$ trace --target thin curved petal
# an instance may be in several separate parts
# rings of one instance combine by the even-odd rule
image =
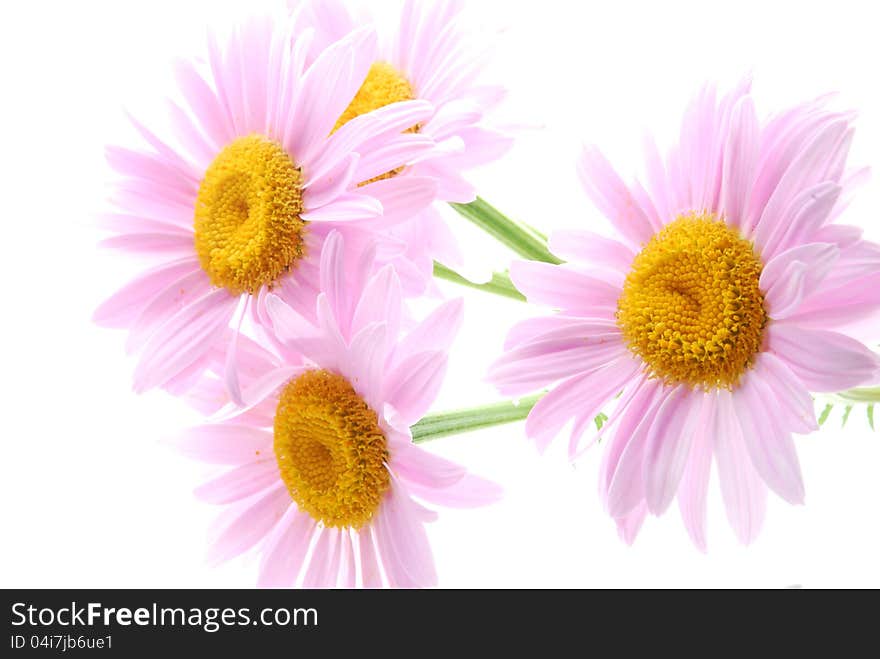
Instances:
[[[742,384],[733,394],[733,404],[742,429],[742,435],[746,449],[756,470],[771,489],[788,502],[797,505],[803,504],[805,493],[799,462],[790,430],[779,427],[774,419],[773,394],[754,371],[746,376]]]
[[[863,344],[840,333],[814,329],[809,329],[786,323],[777,323],[770,326],[767,333],[769,350],[779,356],[811,392],[837,392],[875,382],[880,376],[880,358]]]
[[[291,505],[276,527],[274,533],[268,538],[261,557],[258,581],[259,587],[280,588],[293,587],[308,552],[316,526],[315,521],[306,514],[300,512],[295,506]]]
[[[209,550],[208,562],[214,566],[236,557],[248,550],[265,538],[268,534],[282,518],[291,505],[290,496],[283,484],[280,485],[246,506],[219,531]]]
[[[728,392],[721,392],[718,397],[717,412],[711,431],[721,490],[728,519],[738,538],[744,544],[751,544],[757,536],[763,524],[766,508],[767,488],[755,469],[743,442],[742,430],[737,419],[738,413],[731,396]]]

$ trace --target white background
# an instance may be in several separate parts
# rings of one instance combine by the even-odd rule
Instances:
[[[123,334],[92,327],[89,314],[132,270],[95,251],[90,216],[101,207],[107,174],[102,145],[127,137],[122,105],[155,123],[157,100],[173,89],[169,58],[201,52],[205,22],[221,22],[252,3],[153,0],[145,2],[6,2],[0,29],[2,240],[0,250],[2,321],[0,479],[1,587],[250,587],[257,568],[252,557],[212,570],[203,563],[205,529],[215,511],[191,498],[200,470],[161,446],[159,440],[197,419],[178,402],[158,393],[137,397],[130,393],[131,362],[123,356]],[[475,22],[505,28],[504,34],[481,33],[498,44],[492,76],[512,89],[505,116],[528,126],[511,156],[475,176],[484,198],[541,228],[594,225],[600,221],[576,185],[573,165],[580,141],[596,141],[626,175],[636,172],[641,133],[648,128],[668,142],[688,97],[708,78],[730,86],[745,72],[753,72],[758,111],[768,112],[830,90],[840,91],[839,105],[861,111],[853,161],[880,160],[880,102],[876,66],[880,58],[873,7],[866,2],[599,2],[472,0]],[[430,531],[443,587],[879,586],[880,433],[870,433],[862,411],[841,432],[838,412],[823,432],[798,440],[808,492],[807,506],[795,509],[772,499],[764,532],[752,548],[739,547],[727,526],[716,483],[710,501],[710,552],[703,556],[691,546],[674,506],[664,519],[649,519],[633,549],[620,543],[596,496],[598,450],[570,467],[560,445],[540,459],[519,425],[441,441],[433,449],[506,486],[507,499],[489,510],[445,513]],[[526,306],[468,292],[467,319],[438,409],[494,400],[496,394],[480,380],[510,324],[531,312]],[[878,239],[880,188],[876,182],[865,189],[847,217]],[[510,257],[486,241],[470,253],[500,269]],[[454,219],[471,247],[482,240]]]

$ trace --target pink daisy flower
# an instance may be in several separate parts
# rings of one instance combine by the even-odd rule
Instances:
[[[321,290],[313,323],[272,294],[266,302],[282,345],[306,358],[290,363],[246,340],[241,353],[245,408],[227,407],[231,414],[220,422],[191,429],[177,443],[184,454],[210,464],[228,465],[231,469],[197,489],[199,499],[227,507],[217,524],[209,560],[223,562],[255,547],[261,555],[259,584],[263,586],[294,586],[299,574],[304,587],[363,586],[422,587],[435,585],[437,579],[424,525],[437,515],[422,504],[461,507],[480,506],[499,498],[496,486],[467,474],[465,469],[414,446],[409,428],[425,415],[442,385],[448,350],[461,322],[461,300],[447,302],[401,338],[401,285],[391,264],[369,277],[371,255],[360,259],[356,278],[349,278],[342,235],[334,231],[326,240],[320,267]],[[192,392],[201,410],[214,411],[227,398],[220,378],[205,377]]]
[[[415,133],[428,136],[438,144],[437,149],[411,166],[391,172],[396,177],[429,177],[437,182],[437,201],[442,202],[469,203],[476,199],[476,191],[466,178],[467,171],[500,158],[513,144],[512,136],[490,125],[487,118],[507,94],[503,87],[479,82],[488,53],[475,48],[476,40],[470,39],[462,11],[463,0],[406,0],[398,23],[390,34],[380,34],[380,45],[363,83],[343,116],[343,121],[394,102],[410,99],[428,100],[433,109],[432,115],[410,128]],[[456,268],[465,266],[458,242],[436,207],[429,207],[409,222],[395,226],[391,231],[406,247],[408,268],[397,267],[407,288],[419,293],[430,280],[434,259]],[[357,24],[342,0],[292,0],[289,5],[303,23],[319,26],[319,40],[332,41],[351,31]]]
[[[601,495],[624,540],[633,541],[647,513],[661,515],[677,496],[687,530],[697,547],[705,550],[706,496],[713,457],[729,521],[742,543],[752,542],[762,525],[768,488],[791,504],[804,503],[804,485],[792,435],[817,430],[811,392],[834,392],[869,383],[880,377],[879,357],[847,333],[854,324],[880,311],[880,246],[862,240],[859,229],[834,223],[866,172],[847,172],[846,161],[853,134],[851,114],[828,112],[821,101],[810,102],[760,122],[746,83],[719,101],[708,87],[692,103],[685,117],[679,145],[662,160],[653,144],[647,144],[647,184],[625,184],[595,147],[584,150],[578,170],[589,197],[615,228],[617,240],[580,230],[559,232],[551,240],[551,249],[570,264],[558,266],[532,262],[514,263],[511,278],[531,302],[557,308],[555,315],[524,322],[511,331],[504,356],[492,367],[490,376],[502,391],[513,396],[555,384],[529,415],[526,431],[543,449],[569,422],[573,423],[570,446],[573,456],[594,417],[618,396],[614,412],[600,434],[609,434],[600,476]]]
[[[153,265],[100,306],[93,317],[103,326],[129,329],[127,349],[140,354],[133,381],[137,392],[159,386],[180,392],[192,384],[216,349],[227,351],[228,385],[237,396],[235,338],[246,316],[257,329],[266,321],[265,300],[270,291],[304,313],[312,313],[319,286],[319,265],[324,242],[331,229],[343,232],[349,245],[378,243],[379,262],[395,260],[403,248],[385,232],[394,224],[408,219],[435,199],[436,183],[425,176],[381,179],[383,173],[422,157],[435,147],[429,135],[403,133],[434,114],[425,100],[394,103],[335,127],[375,60],[376,38],[372,30],[358,29],[316,51],[314,30],[301,28],[290,18],[255,18],[233,32],[222,47],[210,37],[206,70],[190,61],[178,61],[175,73],[187,108],[170,103],[171,124],[180,147],[170,146],[137,121],[132,121],[151,149],[107,148],[108,162],[119,175],[111,201],[117,209],[103,218],[104,227],[115,234],[102,245],[149,258]]]

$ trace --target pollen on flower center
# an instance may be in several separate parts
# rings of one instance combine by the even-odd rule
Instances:
[[[414,91],[410,83],[395,67],[385,62],[374,62],[371,67],[366,78],[351,103],[339,118],[334,128],[334,132],[356,117],[395,103],[415,99]],[[404,168],[397,168],[360,184],[364,185],[380,180],[392,178],[402,172]],[[419,126],[411,127],[408,132],[418,132]]]
[[[226,288],[233,294],[256,293],[263,285],[271,285],[285,272],[291,269],[304,254],[304,239],[302,173],[280,145],[260,135],[252,135],[237,139],[223,149],[208,168],[199,189],[195,211],[195,246],[201,265],[215,286]]]
[[[304,373],[290,382],[281,393],[274,424],[274,450],[282,479],[298,507],[329,527],[358,529],[372,519],[390,485],[390,477],[385,465],[388,457],[386,439],[378,423],[378,416],[357,393],[345,377],[325,371],[317,370]]]
[[[385,62],[374,62],[371,67],[366,78],[359,89],[356,95],[347,108],[339,118],[333,132],[356,117],[397,102],[415,99],[413,88],[409,82],[395,67]]]
[[[655,376],[671,384],[684,384],[705,389],[735,387],[761,347],[763,331],[767,321],[763,294],[759,287],[762,265],[751,244],[725,223],[710,214],[691,214],[679,217],[654,236],[635,260],[618,303],[618,323],[631,350],[645,361]]]

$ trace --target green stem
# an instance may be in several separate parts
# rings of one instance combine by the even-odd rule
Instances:
[[[485,428],[512,423],[525,419],[544,394],[521,399],[518,403],[509,401],[468,409],[430,415],[426,417],[412,427],[413,441],[418,444],[449,436],[466,433]]]
[[[464,286],[490,293],[515,300],[525,302],[526,298],[516,288],[506,273],[494,273],[490,281],[482,284],[472,282],[454,271],[439,263],[434,263],[434,277]]]
[[[545,238],[538,232],[521,223],[515,221],[500,212],[480,197],[475,201],[469,204],[450,204],[461,215],[524,258],[531,260],[557,264],[562,263],[548,249]]]

